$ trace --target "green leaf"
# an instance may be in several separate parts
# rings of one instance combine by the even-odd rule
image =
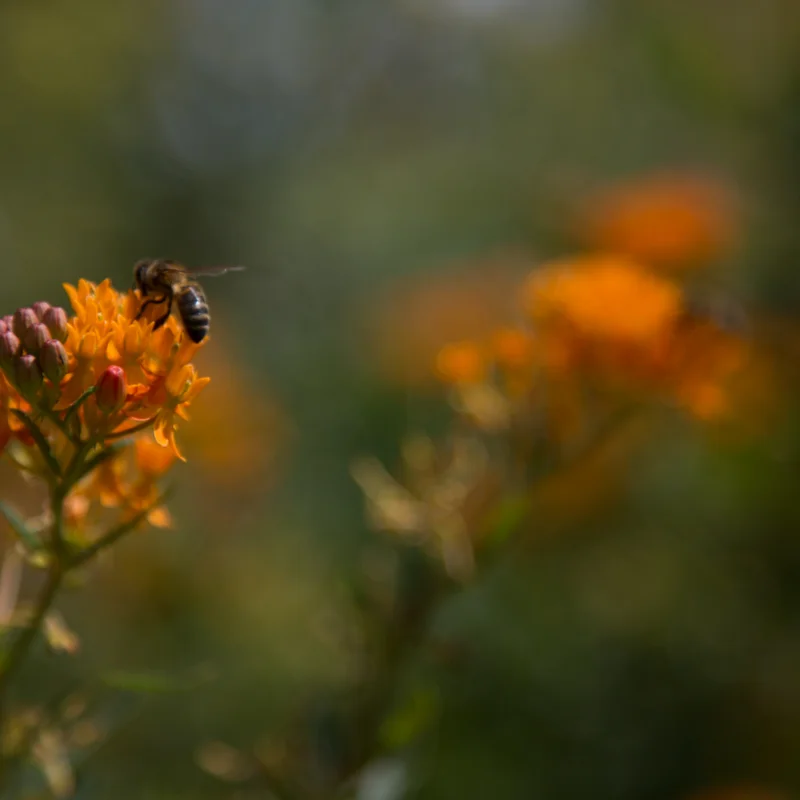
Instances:
[[[42,549],[42,543],[36,534],[29,530],[25,523],[15,510],[10,507],[4,502],[0,501],[0,511],[7,521],[12,531],[30,553],[36,552]]]

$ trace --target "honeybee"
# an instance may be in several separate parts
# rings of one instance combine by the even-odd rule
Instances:
[[[174,301],[184,329],[188,337],[195,343],[199,343],[209,334],[210,316],[208,304],[203,288],[197,280],[196,276],[224,274],[226,272],[244,270],[243,266],[228,266],[190,269],[179,263],[169,259],[141,259],[134,266],[135,287],[139,289],[143,298],[150,297],[142,305],[136,317],[140,318],[148,306],[165,304],[165,312],[155,321],[154,329],[158,329],[165,324],[170,314]]]

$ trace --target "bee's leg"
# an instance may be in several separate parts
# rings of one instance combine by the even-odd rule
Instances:
[[[140,308],[139,311],[134,319],[137,320],[141,318],[145,311],[148,306],[153,305],[159,305],[163,303],[168,299],[166,295],[163,297],[150,299],[144,302]]]
[[[160,302],[166,302],[166,311],[155,321],[153,330],[157,330],[165,324],[170,315],[172,307],[173,293],[169,291]]]

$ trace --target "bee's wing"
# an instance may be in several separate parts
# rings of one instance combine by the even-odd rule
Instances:
[[[240,265],[229,265],[227,266],[217,266],[194,268],[187,268],[186,272],[195,276],[214,276],[223,274],[234,271],[241,271],[245,269],[245,267]]]

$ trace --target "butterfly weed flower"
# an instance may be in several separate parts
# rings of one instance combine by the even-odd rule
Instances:
[[[455,413],[452,430],[436,448],[442,457],[452,450],[460,456],[442,460],[446,466],[420,489],[408,484],[408,469],[396,480],[376,460],[358,461],[353,473],[364,494],[370,526],[413,540],[435,554],[449,575],[468,576],[484,545],[486,504],[508,495],[511,508],[524,506],[536,483],[572,472],[604,443],[621,437],[645,405],[674,405],[701,422],[720,420],[731,407],[731,379],[742,371],[748,356],[747,339],[717,324],[712,317],[694,313],[682,287],[626,256],[586,255],[544,263],[528,276],[517,295],[522,314],[518,325],[500,327],[480,338],[456,341],[441,348],[431,367],[447,390]],[[464,475],[463,464],[472,466],[468,481],[452,483],[453,474]],[[477,450],[456,447],[464,441],[475,441]],[[486,453],[487,459],[474,458],[475,452]]]
[[[42,625],[65,575],[84,565],[131,530],[145,523],[162,527],[171,524],[160,482],[176,460],[185,460],[177,445],[177,427],[189,417],[188,408],[210,379],[199,375],[191,361],[200,346],[190,341],[173,317],[155,331],[152,308],[138,318],[142,300],[137,291],[119,293],[108,280],[95,284],[81,279],[76,286],[64,284],[73,312],[71,316],[62,308],[39,302],[0,319],[0,450],[20,472],[46,486],[48,500],[44,515],[27,522],[3,502],[0,506],[30,563],[46,570],[41,590],[28,623],[0,657],[0,695]]]

